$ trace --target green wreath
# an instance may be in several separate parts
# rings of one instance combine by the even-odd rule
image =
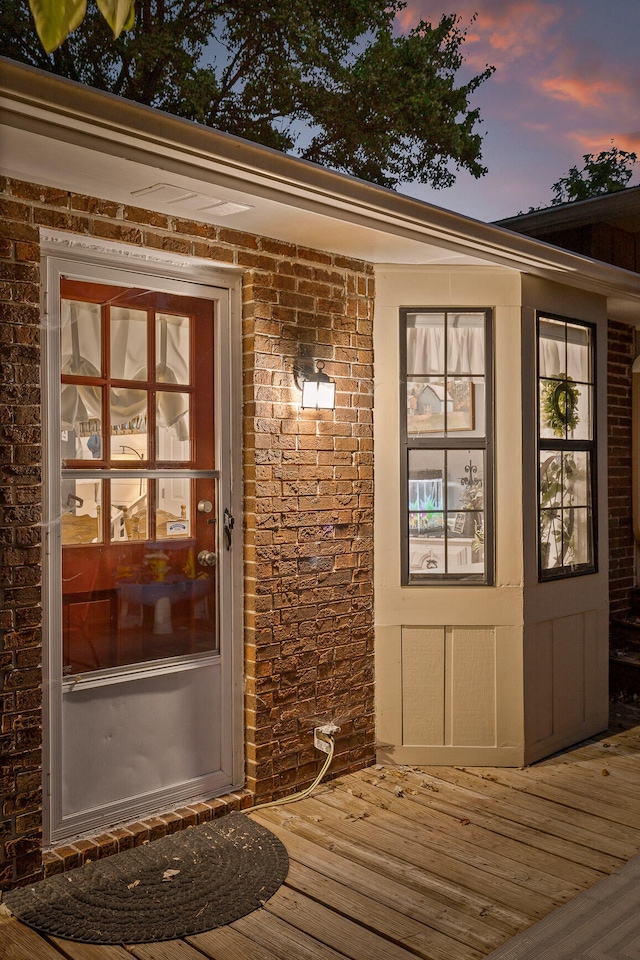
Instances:
[[[566,431],[574,431],[579,421],[577,409],[580,392],[573,382],[572,378],[564,374],[560,374],[560,379],[548,381],[543,388],[541,398],[541,411],[544,425],[552,429],[554,434],[559,437],[566,437]]]

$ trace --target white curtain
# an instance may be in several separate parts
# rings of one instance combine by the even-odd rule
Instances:
[[[423,322],[417,317],[415,326],[407,327],[407,366],[408,374],[432,375],[437,376],[446,373],[461,376],[482,375],[484,371],[484,327],[476,324],[472,325],[448,326],[447,335],[447,368],[445,372],[445,331],[443,323]]]
[[[574,381],[583,382],[589,382],[589,351],[586,343],[578,343],[567,341],[565,354],[565,341],[554,338],[541,337],[539,348],[539,369],[541,378],[563,377],[568,374]]]
[[[101,358],[101,322],[99,305],[63,300],[61,304],[62,347],[62,374],[99,378]],[[112,311],[111,348],[113,372],[117,378],[137,380],[147,379],[146,360],[146,312],[114,307]],[[159,315],[158,344],[157,381],[167,383],[189,383],[188,361],[184,360],[185,348],[187,359],[189,338],[188,318]],[[87,385],[63,384],[61,392],[62,429],[75,429],[80,420],[102,419],[101,388]],[[132,388],[112,388],[110,402],[111,426],[120,426],[147,412],[147,391]],[[187,419],[188,401],[185,395],[165,392],[158,395],[158,410],[160,425],[172,427],[180,440],[189,439]]]

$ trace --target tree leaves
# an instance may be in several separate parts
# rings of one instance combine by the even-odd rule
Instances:
[[[566,177],[562,177],[552,185],[553,198],[552,205],[582,200],[618,191],[625,188],[633,173],[632,168],[637,161],[637,154],[613,146],[609,151],[602,151],[596,156],[589,154],[583,155],[584,166],[581,171],[575,166],[570,169]]]
[[[131,23],[131,0],[96,0],[99,10],[90,4],[81,27],[55,48],[49,39],[48,56],[34,46],[25,0],[4,0],[0,12],[0,50],[3,54],[126,98],[135,100],[391,188],[412,180],[446,187],[455,180],[455,169],[465,169],[477,178],[483,175],[479,112],[470,105],[471,94],[494,72],[492,66],[462,83],[464,32],[456,15],[443,16],[437,25],[424,21],[402,33],[396,16],[406,7],[404,0],[268,0],[138,0],[135,23]],[[87,0],[30,0],[49,11],[65,4],[84,4]],[[58,39],[67,19],[56,28]]]

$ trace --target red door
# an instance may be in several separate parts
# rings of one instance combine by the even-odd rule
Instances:
[[[214,430],[214,326],[212,301],[140,289],[61,279],[61,371],[63,674],[67,676],[96,671],[112,671],[132,664],[183,657],[218,650],[217,558],[219,541]]]

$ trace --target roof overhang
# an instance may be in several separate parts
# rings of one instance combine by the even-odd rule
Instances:
[[[611,266],[329,170],[270,149],[11,61],[0,57],[0,169],[4,175],[185,218],[218,224],[375,263],[489,265],[504,267],[598,293],[607,298],[617,318],[640,323],[640,275]],[[170,189],[151,190],[161,184]]]
[[[520,232],[524,232],[533,237],[559,231],[577,228],[603,222],[635,234],[640,233],[640,185],[593,198],[561,204],[498,221],[496,225]]]

